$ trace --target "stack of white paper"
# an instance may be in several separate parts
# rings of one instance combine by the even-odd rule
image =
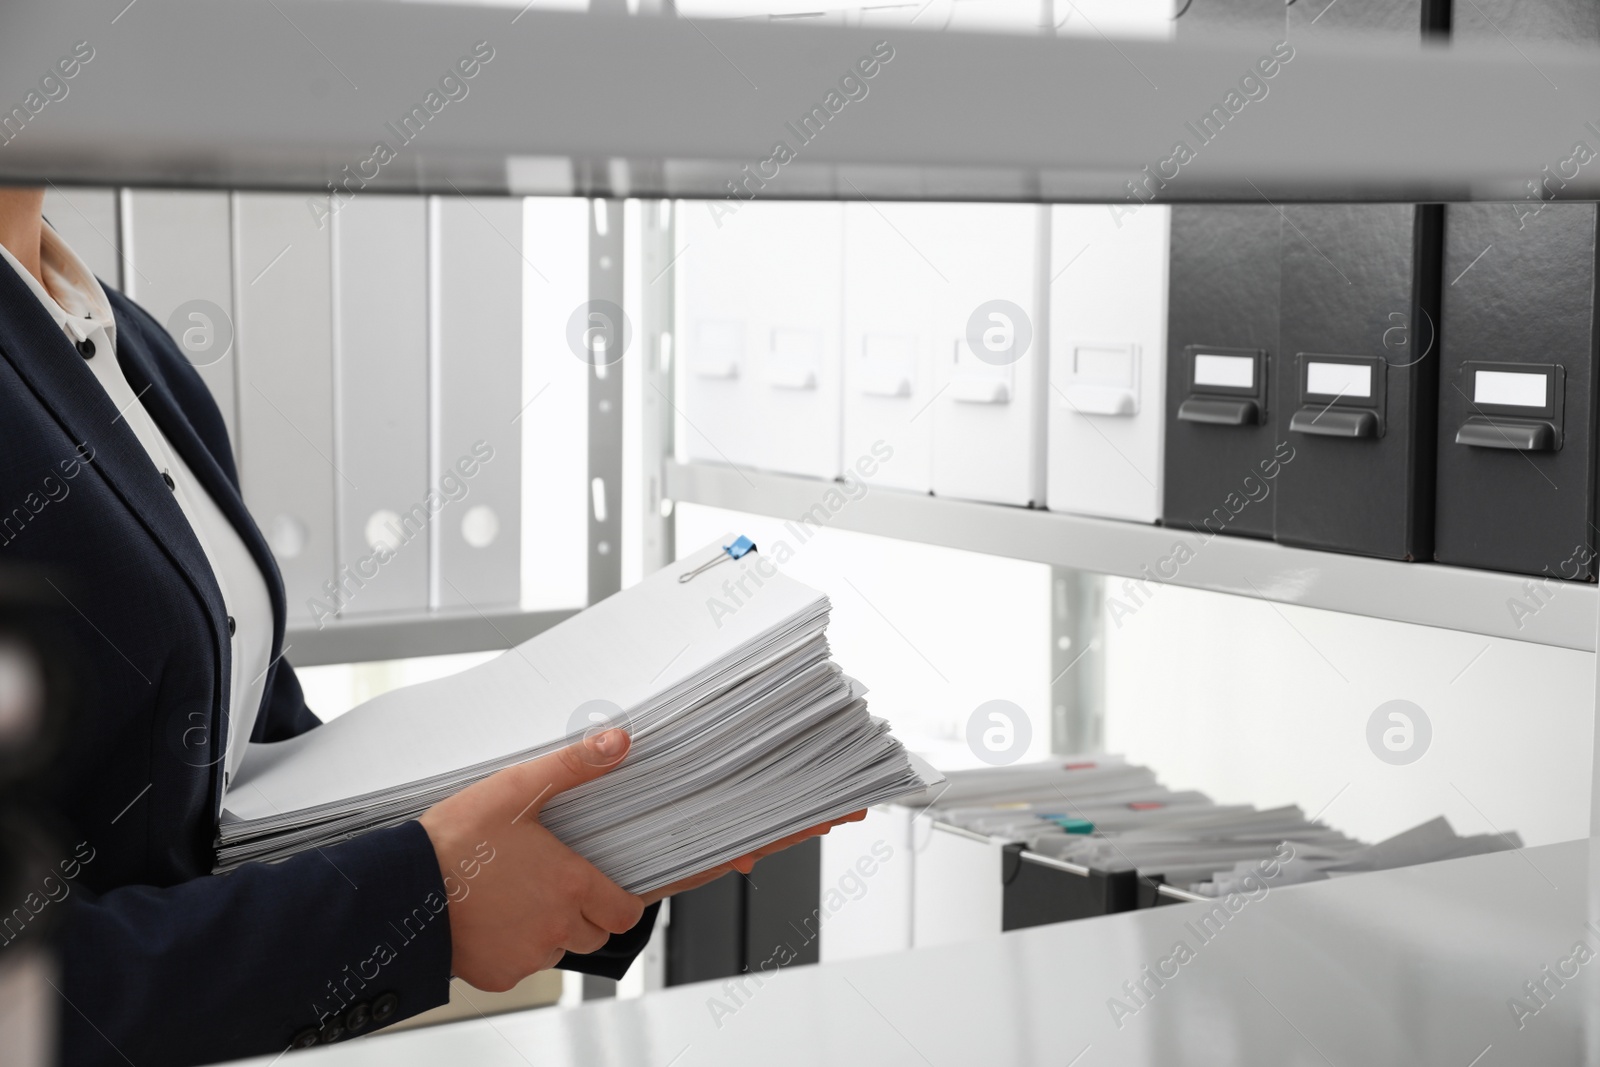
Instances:
[[[1169,790],[1151,770],[1114,755],[1097,755],[1006,767],[952,771],[943,785],[902,802],[926,807],[933,818],[997,839],[1023,843],[1036,852],[1098,870],[1137,870],[1210,897],[1235,891],[1248,874],[1259,883],[1263,861],[1276,860],[1271,885],[1288,884],[1518,847],[1522,844],[1516,834],[1458,837],[1442,817],[1372,846],[1305,816],[1296,805],[1262,810],[1250,805],[1218,805],[1199,792]],[[1292,846],[1291,859],[1284,863],[1284,842]]]
[[[1232,870],[1216,872],[1209,882],[1193,886],[1195,892],[1208,896],[1221,896],[1238,891],[1250,874],[1274,886],[1322,880],[1343,875],[1390,869],[1519,848],[1524,844],[1516,832],[1459,836],[1445,817],[1440,816],[1377,843],[1334,855],[1325,855],[1297,848],[1295,857],[1268,879],[1252,864],[1241,862]]]
[[[825,635],[830,605],[825,596],[785,577],[756,552],[734,561],[715,543],[476,668],[448,678],[389,692],[298,738],[251,747],[225,798],[219,838],[219,871],[252,860],[274,860],[408,819],[486,775],[568,745],[606,723],[627,727],[634,743],[623,765],[546,803],[539,821],[630,892],[660,887],[816,824],[929,787],[940,775],[908,753],[866,709],[865,689],[832,663]],[[686,582],[679,578],[721,559]],[[597,722],[584,713],[609,708]]]

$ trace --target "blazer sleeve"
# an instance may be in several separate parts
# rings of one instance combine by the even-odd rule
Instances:
[[[643,950],[651,935],[659,909],[658,903],[648,906],[636,926],[625,932],[613,935],[601,949],[589,954],[565,954],[557,964],[558,968],[617,980],[622,978],[634,960]]]
[[[260,742],[276,742],[296,736],[320,725],[321,721],[307,705],[296,673],[285,659],[280,658],[273,666],[273,673],[266,688],[252,740]]]
[[[201,877],[167,888],[126,886],[95,896],[81,890],[69,898],[59,938],[62,956],[62,1062],[76,1064],[188,1065],[280,1052],[294,1045],[337,1040],[424,1011],[447,1000],[451,950],[446,891],[430,840],[414,820],[273,865],[249,864],[227,875]]]

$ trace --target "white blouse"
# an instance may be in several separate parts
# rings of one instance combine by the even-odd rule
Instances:
[[[99,282],[59,235],[46,224],[42,234],[41,259],[44,286],[1,244],[0,252],[74,344],[92,343],[93,355],[85,361],[158,470],[165,476],[211,567],[232,625],[230,730],[225,740],[225,782],[230,781],[241,761],[258,716],[270,664],[273,623],[271,603],[265,579],[236,530],[150,416],[124,376],[115,354],[116,327],[111,306]]]

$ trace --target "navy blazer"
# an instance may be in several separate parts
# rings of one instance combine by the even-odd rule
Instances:
[[[365,1032],[445,1002],[452,954],[445,887],[428,836],[414,820],[273,865],[251,864],[223,877],[212,874],[230,701],[230,641],[225,608],[204,551],[158,471],[81,356],[13,269],[0,262],[0,559],[45,575],[57,586],[85,672],[78,719],[45,789],[71,832],[61,867],[69,892],[49,905],[60,910],[62,1059],[70,1064],[194,1064],[261,1054]],[[144,407],[237,530],[266,578],[273,608],[273,663],[251,741],[278,741],[318,726],[291,667],[281,656],[286,608],[282,581],[266,543],[244,506],[222,416],[197,373],[162,327],[141,308],[108,288],[117,328],[117,359]],[[637,926],[588,957],[567,956],[562,967],[619,978],[648,939],[655,908]]]

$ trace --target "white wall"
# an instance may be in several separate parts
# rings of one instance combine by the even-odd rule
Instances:
[[[1588,835],[1592,751],[1594,655],[1578,652],[1166,586],[1118,623],[1108,620],[1107,747],[1156,768],[1173,788],[1199,788],[1220,802],[1293,803],[1358,837],[1373,841],[1443,813],[1461,833],[1518,831],[1530,846]],[[1428,716],[1434,730],[1429,750],[1413,764],[1395,767],[1378,759],[1367,745],[1367,721],[1379,704],[1396,699],[1412,701]],[[1131,603],[1117,580],[1108,579],[1108,593]]]
[[[836,530],[823,529],[803,544],[777,520],[692,505],[678,505],[679,555],[686,555],[728,533],[744,533],[770,553],[781,538],[796,551],[784,568],[787,574],[828,594],[833,608],[828,634],[837,663],[869,686],[869,710],[888,719],[908,746],[946,767],[978,765],[965,745],[966,720],[981,703],[1000,698],[1021,706],[1031,721],[1033,740],[1023,759],[1043,758],[1049,751],[1049,570],[1047,566]]]

